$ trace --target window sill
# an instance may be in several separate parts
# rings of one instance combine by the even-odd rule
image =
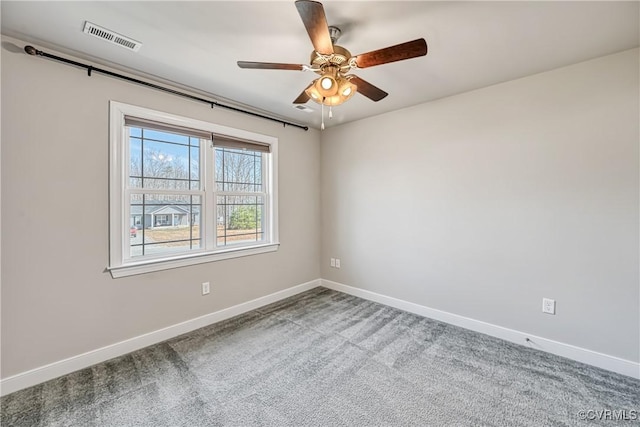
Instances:
[[[118,278],[176,268],[216,261],[253,255],[277,251],[280,243],[270,243],[265,245],[227,249],[213,253],[199,254],[150,260],[118,266],[108,267],[107,269],[111,274],[113,278]]]

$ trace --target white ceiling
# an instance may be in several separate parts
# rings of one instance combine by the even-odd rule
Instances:
[[[330,0],[323,2],[329,25],[336,25],[344,31],[338,43],[357,54],[424,37],[429,47],[428,56],[355,71],[358,76],[388,92],[388,97],[376,103],[359,94],[334,110],[334,117],[327,126],[343,123],[537,73],[639,46],[639,2],[595,2],[517,1],[511,2],[363,1],[349,2]],[[236,60],[294,63],[308,63],[312,47],[293,1],[109,2],[27,2],[1,1],[2,33],[50,48],[54,48],[105,64],[117,64],[117,68],[132,69],[269,112],[292,121],[319,128],[320,106],[310,101],[306,104],[316,111],[312,114],[293,109],[292,102],[316,75],[308,72],[239,69]],[[85,19],[142,42],[142,48],[136,53],[86,35],[82,31]]]

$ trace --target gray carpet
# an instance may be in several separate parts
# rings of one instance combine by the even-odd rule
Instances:
[[[303,426],[512,426],[639,425],[638,421],[580,420],[579,410],[625,410],[628,419],[640,408],[640,381],[592,367],[323,288],[318,288],[257,310],[1,398],[2,426]]]

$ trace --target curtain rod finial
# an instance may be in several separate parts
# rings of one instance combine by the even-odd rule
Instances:
[[[35,55],[37,54],[37,50],[32,46],[28,45],[27,47],[26,45],[24,49],[27,54],[31,55]]]

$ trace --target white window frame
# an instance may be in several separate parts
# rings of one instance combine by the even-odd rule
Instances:
[[[114,278],[122,277],[210,262],[276,251],[279,247],[278,226],[278,201],[277,197],[278,181],[278,138],[220,125],[114,101],[110,101],[110,127],[109,192],[110,256],[108,269]],[[270,146],[270,154],[263,157],[264,181],[266,197],[263,241],[234,244],[221,247],[216,246],[216,229],[217,219],[214,165],[214,149],[212,143],[201,144],[201,191],[202,195],[201,218],[201,233],[202,250],[140,258],[132,258],[128,257],[130,227],[128,189],[129,146],[128,133],[125,127],[125,116],[131,116],[177,126],[195,129]]]

